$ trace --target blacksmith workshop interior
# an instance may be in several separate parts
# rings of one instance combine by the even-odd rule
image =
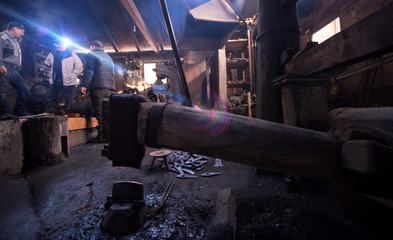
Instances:
[[[127,239],[131,240],[154,239],[236,239],[240,240],[261,239],[393,239],[393,0],[62,0],[0,0],[0,239]]]

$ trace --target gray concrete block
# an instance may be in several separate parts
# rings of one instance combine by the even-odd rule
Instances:
[[[23,163],[23,143],[21,127],[21,122],[13,120],[9,120],[7,121],[1,121],[0,124],[0,175],[7,174],[12,174],[10,175],[20,174]]]
[[[69,147],[74,147],[79,145],[84,144],[98,136],[98,130],[95,128],[88,128],[86,129],[82,129],[69,131],[68,134]]]

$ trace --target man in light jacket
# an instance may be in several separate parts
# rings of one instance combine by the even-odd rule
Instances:
[[[61,94],[63,91],[63,96],[65,101],[65,105],[62,114],[67,114],[71,113],[72,109],[72,105],[74,101],[75,91],[77,83],[77,79],[79,75],[83,69],[83,65],[79,57],[74,53],[62,42],[59,41],[54,43],[56,50],[53,54],[49,53],[44,63],[51,68],[49,81],[51,85],[48,95],[46,109],[46,114],[51,115],[55,113],[56,108],[59,103]]]

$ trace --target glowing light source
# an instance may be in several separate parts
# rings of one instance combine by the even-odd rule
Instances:
[[[341,31],[340,24],[340,19],[338,16],[337,18],[328,24],[318,31],[312,35],[312,41],[316,42],[321,43],[331,37],[337,33]]]
[[[149,84],[154,84],[157,79],[156,72],[152,70],[156,67],[156,64],[154,63],[145,63],[144,66],[144,77],[145,81]]]
[[[63,45],[67,47],[71,45],[72,43],[72,41],[68,38],[62,38],[61,41],[63,44]]]
[[[61,35],[57,34],[56,31],[46,27],[42,24],[40,22],[36,22],[21,15],[11,9],[7,8],[0,4],[0,12],[2,13],[6,13],[6,15],[10,15],[15,19],[19,19],[23,22],[25,22],[31,27],[37,30],[37,31],[41,37],[46,36],[44,35],[49,35],[51,39],[60,39],[60,41],[64,44],[68,45],[72,45],[77,51],[75,52],[81,52],[85,53],[89,52],[89,49],[87,49],[72,42],[68,39],[69,40],[64,40]]]

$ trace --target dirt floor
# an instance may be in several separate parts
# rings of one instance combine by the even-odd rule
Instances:
[[[237,200],[237,239],[393,239],[393,210],[363,195],[335,185],[307,179],[298,178],[299,193],[290,193],[284,180],[285,175],[266,172],[256,174],[253,167],[222,160],[224,167],[214,168],[215,159],[209,157],[205,168],[195,173],[198,179],[177,179],[176,173],[162,169],[158,160],[150,170],[151,158],[146,154],[141,170],[122,167],[112,167],[111,162],[100,155],[104,144],[88,144],[72,148],[68,159],[56,165],[37,169],[23,176],[2,176],[0,180],[0,239],[206,239],[206,231],[212,217],[218,190],[231,188]],[[147,221],[151,224],[130,235],[116,237],[102,231],[100,227],[105,211],[104,205],[115,181],[137,181],[143,183],[145,200],[149,210]],[[160,214],[153,216],[152,212],[159,202],[166,188],[172,180],[176,183]],[[222,175],[202,178],[200,174],[209,171],[221,171]],[[156,149],[147,149],[148,152]]]

